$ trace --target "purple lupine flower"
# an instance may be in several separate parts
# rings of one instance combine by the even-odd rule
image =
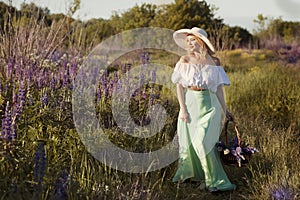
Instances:
[[[119,82],[118,80],[116,84],[118,85],[116,86],[118,90],[122,89],[122,83],[120,79]]]
[[[144,74],[141,73],[140,76],[140,86],[141,88],[144,84]]]
[[[68,82],[69,78],[69,75],[67,69],[63,74],[62,79],[62,83],[63,81],[62,86],[62,87],[66,87],[67,86],[69,81]]]
[[[26,95],[26,90],[24,84],[24,82],[22,81],[19,88],[18,92],[17,101],[17,110],[15,114],[17,116],[19,116],[23,111],[25,105]]]
[[[55,50],[50,56],[50,60],[55,63],[58,63],[60,58],[60,54]]]
[[[145,64],[146,63],[145,54],[143,51],[141,56],[142,62],[142,64]]]
[[[129,72],[131,68],[131,64],[129,63],[127,63],[126,66],[126,71]]]
[[[94,96],[95,95],[94,90],[94,88],[92,87],[90,87],[90,96]]]
[[[0,80],[0,97],[2,94],[2,82]]]
[[[54,91],[56,87],[56,81],[53,75],[50,82],[50,89]]]
[[[98,102],[101,98],[101,92],[102,94],[101,89],[101,88],[98,87],[97,90],[97,100]]]
[[[154,99],[155,95],[151,93],[150,96],[149,100],[150,106],[154,104]]]
[[[59,200],[67,200],[68,198],[67,191],[70,179],[70,175],[68,171],[67,170],[63,170],[65,171],[62,171],[59,177],[56,181],[54,188],[54,199]]]
[[[238,145],[238,139],[239,138],[235,137],[231,139],[230,144],[231,149],[232,148],[236,148]]]
[[[155,83],[156,81],[156,70],[153,70],[152,73],[152,82]]]
[[[42,81],[41,78],[42,80],[41,76],[43,75],[39,75],[36,82],[37,87],[40,88],[42,87]]]
[[[169,100],[167,98],[164,102],[164,106],[167,107],[168,107],[169,103]]]
[[[73,82],[74,78],[75,78],[77,65],[76,60],[75,63],[72,63],[69,68],[68,70],[70,81],[71,82]]]
[[[222,152],[226,147],[223,141],[219,141],[216,145],[217,149],[217,151]]]
[[[287,187],[281,186],[277,188],[276,188],[270,192],[271,198],[273,200],[294,200],[296,196],[295,191],[294,193],[293,189]]]
[[[40,141],[39,140],[38,145],[35,155],[34,164],[34,173],[33,171],[34,177],[34,181],[38,183],[39,190],[40,189],[42,188],[43,177],[44,178],[46,171],[46,167],[47,161],[45,149],[45,143],[44,141]]]
[[[8,139],[9,135],[10,137],[11,131],[11,125],[12,121],[10,107],[9,103],[8,101],[5,109],[5,115],[3,120],[2,118],[2,131],[1,138],[4,139]]]
[[[115,70],[114,75],[114,80],[113,80],[115,84],[117,83],[119,79],[118,74]]]
[[[257,153],[260,151],[254,147],[246,146],[248,147],[243,147],[243,152],[248,153],[253,153],[251,154],[256,153]]]
[[[107,85],[107,70],[105,70],[101,78],[101,84],[103,89],[105,89]]]
[[[109,87],[105,87],[104,91],[106,99],[109,95]]]
[[[48,104],[48,95],[46,91],[43,96],[40,98],[42,99],[40,99],[43,104],[47,106]]]
[[[147,93],[144,91],[142,91],[142,96],[141,96],[144,101],[147,97]]]
[[[28,101],[28,105],[31,106],[35,103],[34,102],[32,95],[30,91],[30,88],[28,84],[27,91]]]
[[[133,98],[137,96],[137,90],[136,90],[132,93],[131,97]]]
[[[8,139],[11,145],[11,147],[13,143],[17,136],[17,131],[16,133],[17,129],[16,125],[15,120],[12,120],[11,127],[11,131],[8,137]]]
[[[27,65],[26,69],[27,67],[26,72],[28,83],[31,83],[32,81],[32,71],[29,65],[28,67]]]
[[[149,53],[146,53],[145,60],[146,58],[145,62],[146,60],[145,64],[149,64]]]
[[[236,152],[239,158],[243,159],[244,161],[245,159],[245,158],[243,154],[242,148],[239,146],[237,147],[236,148]]]
[[[19,63],[16,63],[15,66],[15,75],[16,79],[20,79],[21,77],[21,67]]]

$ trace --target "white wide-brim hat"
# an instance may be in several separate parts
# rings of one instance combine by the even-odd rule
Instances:
[[[195,35],[195,36],[200,38],[208,47],[214,54],[215,50],[213,46],[207,37],[208,37],[206,31],[202,29],[197,27],[193,27],[192,29],[182,29],[178,30],[173,33],[173,38],[177,45],[184,49],[186,49],[187,48],[186,43],[186,36],[189,34]]]

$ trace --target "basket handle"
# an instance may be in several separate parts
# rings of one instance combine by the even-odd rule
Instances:
[[[228,143],[228,136],[227,138],[228,132],[228,126],[229,122],[233,122],[234,124],[234,126],[236,133],[238,141],[238,146],[241,147],[241,139],[240,132],[239,132],[237,123],[232,119],[227,119],[225,123],[225,133],[224,131],[225,135],[225,140],[227,145]]]

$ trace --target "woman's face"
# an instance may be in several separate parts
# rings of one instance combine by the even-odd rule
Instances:
[[[191,35],[188,35],[186,38],[186,44],[188,51],[193,52],[199,52],[202,48],[201,46],[196,39],[195,36]]]

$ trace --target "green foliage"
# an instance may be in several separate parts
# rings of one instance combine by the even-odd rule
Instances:
[[[111,17],[111,20],[117,30],[122,31],[137,28],[145,27],[149,27],[151,22],[155,16],[156,14],[156,5],[148,4],[144,3],[140,6],[136,5],[132,8],[127,11],[123,12],[120,16],[116,13]]]
[[[272,46],[270,47],[277,48],[284,47],[284,45],[294,45],[300,42],[299,33],[300,22],[284,21],[283,21],[281,17],[277,18],[272,18],[264,17],[263,14],[260,14],[256,17],[258,18],[253,21],[258,24],[257,30],[254,31],[254,34],[259,37],[261,47],[267,47]],[[267,44],[270,43],[272,42],[275,44]]]
[[[173,3],[162,6],[158,13],[151,24],[153,26],[163,27],[175,30],[183,28],[191,28],[197,26],[206,29],[210,26],[214,16],[212,11],[208,4],[204,1],[190,0],[184,1],[186,0],[178,0]]]
[[[71,4],[67,13],[65,14],[51,14],[48,8],[42,8],[37,6],[33,3],[28,4],[24,3],[22,5],[20,11],[13,11],[7,12],[8,5],[1,4],[1,10],[3,10],[0,15],[0,26],[3,27],[5,22],[8,18],[7,14],[14,14],[15,22],[19,23],[18,25],[26,26],[27,23],[32,23],[33,19],[39,24],[43,23],[50,28],[54,25],[60,22],[64,23],[64,27],[59,29],[60,34],[67,34],[66,39],[63,44],[68,47],[72,46],[74,41],[80,41],[81,47],[85,49],[90,49],[106,38],[122,31],[144,27],[157,27],[168,28],[174,30],[182,28],[190,28],[197,26],[206,29],[211,37],[212,43],[220,42],[227,45],[228,41],[222,41],[229,38],[227,33],[223,38],[215,39],[221,32],[223,36],[225,31],[221,31],[223,25],[223,20],[214,16],[216,8],[208,4],[204,1],[190,0],[186,1],[180,0],[174,2],[174,3],[158,6],[154,4],[148,4],[136,5],[132,8],[122,13],[115,12],[108,20],[100,19],[91,19],[86,22],[82,22],[74,19],[72,17],[80,7],[80,0],[74,0]],[[244,29],[238,27],[234,27],[229,29],[229,36],[234,35],[234,41],[229,41],[233,43],[236,48],[243,46],[247,43],[251,42],[250,33]],[[66,41],[71,39],[71,42]]]

